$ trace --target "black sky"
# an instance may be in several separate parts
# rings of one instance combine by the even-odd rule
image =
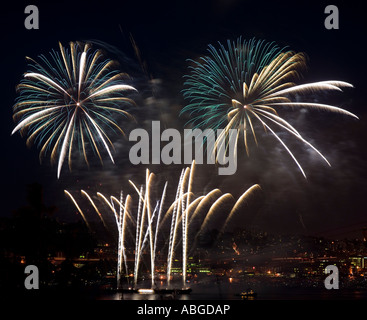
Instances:
[[[7,216],[26,201],[26,185],[37,181],[43,185],[46,203],[59,206],[59,217],[70,217],[75,210],[64,195],[63,189],[105,188],[106,192],[117,192],[116,187],[124,186],[126,181],[144,171],[144,167],[134,168],[126,162],[128,149],[122,141],[117,142],[117,165],[113,166],[106,161],[106,166],[89,170],[81,169],[69,173],[65,167],[60,180],[56,180],[56,168],[50,166],[47,157],[40,166],[36,147],[28,149],[19,134],[10,137],[14,124],[12,120],[12,106],[16,97],[15,87],[26,70],[25,56],[36,57],[58,47],[58,40],[64,44],[76,40],[98,40],[112,45],[131,59],[135,59],[129,38],[132,33],[146,63],[151,77],[160,81],[160,92],[150,106],[146,98],[136,115],[142,126],[163,115],[167,127],[183,128],[186,119],[178,118],[183,102],[181,92],[184,74],[187,70],[187,60],[205,54],[207,45],[230,39],[254,37],[276,42],[282,46],[286,45],[296,51],[306,52],[309,59],[309,68],[302,81],[341,80],[352,83],[356,88],[332,97],[336,104],[358,115],[359,121],[344,116],[317,112],[289,112],[282,114],[331,161],[332,167],[328,167],[304,146],[292,140],[287,141],[296,153],[308,176],[306,182],[288,155],[271,137],[264,136],[258,149],[254,145],[250,158],[240,156],[237,174],[229,177],[217,176],[214,168],[204,168],[197,180],[197,188],[204,190],[215,187],[238,196],[253,183],[260,183],[263,189],[258,205],[253,207],[253,225],[270,232],[282,232],[361,237],[360,228],[367,226],[366,173],[366,131],[367,127],[365,103],[366,67],[365,43],[367,27],[362,3],[332,1],[339,8],[340,30],[326,30],[324,26],[325,8],[329,3],[322,1],[252,1],[230,0],[196,1],[106,1],[71,1],[31,2],[38,6],[40,14],[40,30],[26,30],[24,26],[24,7],[30,3],[11,4],[0,12],[0,29],[2,33],[1,70],[2,105],[1,109],[2,182],[3,186],[1,216]],[[179,167],[151,167],[167,178],[178,179]]]

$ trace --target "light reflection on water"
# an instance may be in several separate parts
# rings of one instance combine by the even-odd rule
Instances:
[[[99,299],[118,300],[199,300],[203,299],[220,300],[237,300],[241,298],[235,295],[246,289],[248,289],[239,284],[225,283],[216,284],[214,283],[199,283],[190,285],[192,292],[189,294],[152,294],[130,293],[125,293],[107,292],[99,297]]]
[[[129,293],[106,293],[106,294],[98,298],[101,300],[190,300],[190,295],[186,294],[178,295],[175,296],[166,294],[167,295],[153,294],[149,294]]]
[[[209,283],[207,284],[193,284],[191,287],[193,291],[189,294],[174,295],[172,294],[150,294],[128,293],[124,293],[106,292],[97,297],[97,299],[104,300],[242,300],[237,294],[248,289],[244,284],[232,283]],[[328,290],[324,288],[300,288],[278,287],[273,287],[255,286],[253,288],[257,294],[257,298],[250,298],[246,300],[323,300],[367,300],[367,289],[355,290],[351,289],[339,290]]]

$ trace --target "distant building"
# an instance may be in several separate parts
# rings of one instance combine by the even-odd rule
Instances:
[[[351,269],[353,272],[354,273],[360,273],[358,272],[366,271],[367,267],[367,257],[365,256],[350,256],[349,259]]]

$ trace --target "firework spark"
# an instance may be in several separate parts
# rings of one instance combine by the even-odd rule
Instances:
[[[350,84],[342,81],[323,81],[298,85],[291,81],[300,76],[300,70],[305,67],[305,54],[288,51],[284,51],[274,44],[258,40],[242,41],[240,37],[236,42],[227,41],[228,48],[221,44],[219,49],[209,45],[209,55],[202,58],[198,61],[192,61],[191,73],[187,75],[183,92],[185,97],[190,103],[182,109],[182,113],[188,112],[192,118],[188,122],[198,128],[224,129],[218,138],[216,148],[220,147],[220,141],[229,134],[229,129],[238,129],[237,140],[242,132],[246,151],[249,156],[248,133],[252,134],[256,145],[258,142],[255,131],[254,123],[255,119],[280,142],[295,162],[304,176],[306,176],[299,162],[278,134],[271,128],[270,124],[280,127],[310,147],[330,165],[326,158],[318,150],[302,137],[298,131],[288,122],[279,116],[277,112],[278,107],[291,108],[299,107],[323,110],[344,114],[359,119],[353,113],[338,107],[325,104],[309,102],[296,102],[291,100],[293,95],[302,96],[312,93],[328,90],[341,91],[341,87],[354,87]]]
[[[109,131],[125,133],[113,115],[118,114],[132,119],[132,115],[121,107],[134,104],[133,100],[125,96],[125,92],[136,91],[135,87],[125,84],[126,74],[119,72],[113,68],[115,62],[104,58],[100,50],[92,51],[91,45],[71,42],[69,51],[59,43],[60,52],[52,51],[50,60],[44,56],[40,56],[40,63],[28,57],[30,71],[24,74],[24,78],[16,88],[20,94],[13,108],[14,112],[13,117],[17,124],[12,132],[28,133],[27,144],[29,146],[36,142],[40,149],[40,161],[46,152],[51,151],[51,160],[53,164],[58,156],[57,176],[59,179],[64,159],[68,157],[69,167],[71,171],[71,159],[75,141],[82,152],[88,166],[87,147],[91,148],[98,156],[102,164],[101,146],[106,150],[112,162],[114,161],[111,151],[113,145],[109,135]]]

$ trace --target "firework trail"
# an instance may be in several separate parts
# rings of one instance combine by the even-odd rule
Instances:
[[[226,202],[235,200],[234,199],[233,197],[230,193],[226,193],[226,194],[221,195],[212,205],[206,216],[202,224],[201,225],[199,232],[200,233],[206,228],[211,217],[216,211],[217,210],[219,210]]]
[[[83,219],[87,226],[90,231],[91,229],[90,225],[83,212],[72,195],[66,190],[64,190],[65,194],[69,196],[69,197],[72,201],[76,207]]]
[[[97,206],[96,206],[94,202],[91,198],[86,191],[82,190],[81,189],[81,193],[84,194],[92,205],[98,215],[101,220],[101,221],[106,229],[107,229],[107,226],[105,221]]]
[[[216,141],[216,149],[223,147],[220,142],[229,135],[230,129],[237,129],[236,142],[242,134],[247,155],[249,155],[248,134],[252,134],[256,144],[258,143],[253,122],[257,121],[280,142],[295,162],[305,178],[305,173],[294,155],[275,131],[271,128],[270,123],[286,131],[310,147],[329,165],[330,164],[320,151],[303,138],[297,130],[288,122],[279,116],[277,111],[281,107],[286,109],[293,108],[303,108],[324,110],[343,114],[359,119],[353,113],[338,107],[320,103],[292,101],[292,97],[329,90],[340,91],[342,87],[354,87],[350,84],[342,81],[325,81],[296,85],[292,81],[300,76],[300,72],[305,66],[305,54],[283,50],[273,43],[253,39],[248,41],[238,38],[236,42],[227,41],[227,47],[219,43],[218,49],[209,44],[209,55],[204,57],[197,61],[191,61],[193,65],[189,67],[191,72],[186,76],[185,87],[183,91],[184,97],[189,103],[182,109],[181,114],[188,113],[191,119],[187,122],[197,128],[224,129]]]
[[[231,217],[239,212],[248,198],[259,186],[255,185],[248,189],[235,203],[232,195],[228,193],[224,194],[218,189],[214,189],[205,195],[197,196],[192,191],[195,167],[195,160],[190,167],[182,170],[176,189],[176,194],[174,200],[168,204],[168,209],[164,210],[168,183],[165,182],[161,195],[153,208],[152,204],[152,189],[155,188],[154,181],[154,174],[146,170],[145,182],[139,189],[134,182],[129,180],[138,197],[138,204],[134,214],[132,197],[128,194],[124,201],[121,191],[119,199],[111,195],[110,199],[97,191],[97,196],[102,202],[107,204],[109,211],[113,214],[118,233],[118,265],[117,273],[118,285],[119,287],[123,263],[127,274],[128,270],[126,249],[128,240],[125,233],[129,230],[131,241],[135,250],[134,271],[134,288],[137,284],[143,253],[148,255],[150,260],[151,286],[155,287],[155,275],[156,255],[159,235],[167,240],[168,244],[167,255],[167,285],[170,286],[172,271],[172,262],[177,258],[176,253],[178,246],[182,244],[182,277],[183,285],[186,286],[187,264],[188,248],[195,249],[197,238],[200,233],[206,230],[213,216],[219,213],[224,206],[230,206],[231,210],[223,226],[223,230]],[[92,205],[98,215],[103,215],[91,197],[82,190],[81,192]],[[198,221],[200,228],[192,242],[192,227],[193,221]],[[72,200],[78,211],[82,213],[80,207],[68,191],[64,191]],[[168,233],[162,235],[168,223]],[[179,228],[182,232],[180,237]],[[83,214],[83,219],[87,222]]]
[[[261,190],[261,189],[260,185],[256,184],[247,189],[242,195],[241,195],[232,208],[225,221],[221,229],[220,234],[222,234],[226,228],[229,222],[233,217],[235,215],[239,213],[243,208],[246,203],[246,200],[252,195],[253,195],[256,190]]]
[[[111,151],[113,144],[109,136],[111,132],[125,133],[116,120],[116,115],[133,118],[124,108],[134,104],[133,100],[125,96],[127,92],[137,91],[134,87],[126,84],[127,74],[118,72],[114,67],[115,61],[104,58],[100,50],[92,51],[91,45],[71,42],[69,50],[59,43],[60,52],[52,51],[49,59],[42,55],[39,63],[28,57],[30,71],[24,74],[24,78],[17,87],[19,96],[13,108],[13,118],[17,123],[12,133],[19,131],[22,135],[27,134],[27,146],[37,143],[40,150],[40,161],[47,151],[51,153],[51,163],[55,163],[57,157],[57,175],[59,179],[64,159],[68,158],[69,170],[71,168],[73,149],[77,149],[82,152],[86,163],[89,165],[87,154],[87,148],[92,149],[98,156],[102,164],[101,146],[106,150],[112,162],[114,161]]]

